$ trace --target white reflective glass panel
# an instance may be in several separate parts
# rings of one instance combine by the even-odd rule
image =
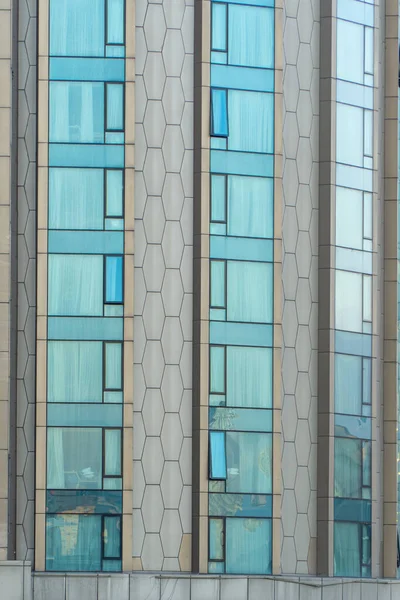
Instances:
[[[356,249],[362,249],[363,227],[363,192],[346,188],[336,187],[336,245]]]
[[[336,270],[335,312],[336,321],[335,326],[336,329],[358,332],[362,332],[362,274]]]
[[[364,163],[364,120],[363,109],[339,103],[337,105],[337,162],[363,167]]]

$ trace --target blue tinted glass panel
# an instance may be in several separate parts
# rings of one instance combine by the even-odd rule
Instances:
[[[102,377],[103,373],[102,342],[62,341],[49,341],[47,346],[48,356],[48,381],[47,394],[48,402],[69,403],[75,403],[102,402]]]
[[[124,81],[124,75],[125,69],[123,60],[119,60],[103,58],[96,59],[92,58],[88,59],[84,58],[50,58],[50,80],[75,81]]]
[[[246,6],[232,5],[229,9],[229,39],[228,60],[229,64],[244,66],[268,68],[274,69],[274,11],[269,9]]]
[[[226,434],[227,470],[227,492],[240,493],[268,494],[272,493],[272,434],[262,433],[234,432],[228,430]]]
[[[224,222],[226,221],[226,176],[211,175],[211,221]]]
[[[259,6],[273,7],[275,5],[275,1],[273,0],[229,0],[230,5],[231,4],[241,4]]]
[[[225,279],[226,265],[225,261],[219,261],[213,260],[210,261],[211,281],[211,306],[214,307],[224,308],[226,304],[225,299]]]
[[[228,147],[231,150],[262,153],[273,153],[274,143],[274,109],[273,94],[233,90],[229,90],[228,97],[229,130]]]
[[[338,0],[337,5],[337,17],[343,19],[367,25],[373,27],[374,23],[374,8],[371,4],[357,0]]]
[[[124,134],[123,132],[113,131],[107,131],[105,134],[105,143],[108,144],[123,144],[124,142]]]
[[[122,427],[122,396],[119,404],[114,403],[102,404],[92,404],[65,403],[49,404],[47,408],[47,422],[48,426],[62,426],[85,427]]]
[[[250,177],[228,176],[228,234],[234,236],[239,236],[261,238],[273,238],[273,179]]]
[[[371,441],[362,441],[362,462],[363,460],[362,469],[362,483],[365,488],[371,488]],[[363,493],[363,498],[370,498],[371,494],[369,490],[366,492],[364,488]]]
[[[106,47],[106,56],[109,57],[123,57],[125,54],[125,47],[123,46],[116,46],[110,45]]]
[[[103,479],[103,489],[106,490],[121,490],[122,488],[122,478],[113,478],[109,477]]]
[[[210,447],[210,479],[226,479],[227,474],[226,469],[225,437],[224,432],[217,432],[213,431],[209,433]]]
[[[371,429],[371,419],[367,417],[359,416],[340,415],[336,414],[335,417],[335,435],[337,436],[350,438],[371,439],[372,432]]]
[[[49,317],[48,322],[48,339],[83,340],[123,340],[123,318],[55,318]]]
[[[361,562],[360,539],[360,531],[358,523],[334,523],[334,575],[338,576],[361,577]]]
[[[348,165],[337,164],[336,169],[336,181],[338,186],[346,186],[365,191],[371,192],[373,191],[372,170]]]
[[[49,253],[59,253],[64,254],[72,251],[75,254],[96,254],[119,253],[123,253],[124,237],[123,232],[73,231],[50,231],[48,237],[48,249]]]
[[[336,247],[336,268],[339,269],[361,273],[372,274],[372,252],[366,252],[345,248]]]
[[[123,393],[121,392],[115,392],[105,391],[104,394],[104,402],[107,403],[122,403],[123,401]]]
[[[363,358],[363,396],[362,400],[364,404],[371,405],[371,387],[372,375],[371,371],[372,367],[372,363],[371,359]]]
[[[106,559],[102,561],[102,564],[103,572],[118,572],[122,570],[122,561],[120,560],[114,560]]]
[[[101,563],[102,517],[90,515],[47,515],[46,520],[46,570],[68,572],[72,571],[95,572],[101,570]]]
[[[49,173],[49,229],[103,229],[104,184],[103,171],[99,169],[86,169],[50,168]]]
[[[272,559],[271,519],[254,519],[226,518],[226,572],[234,574],[266,574],[271,573]]]
[[[227,63],[227,52],[213,51],[211,53],[211,63],[214,64],[222,64],[226,65]]]
[[[211,135],[226,137],[228,134],[227,102],[227,94],[226,90],[218,89],[211,89],[211,108],[212,112],[211,117]]]
[[[106,130],[123,130],[124,124],[124,86],[121,84],[107,84],[106,88],[107,96],[107,111]]]
[[[105,229],[108,230],[120,230],[120,231],[124,229],[124,223],[123,219],[115,218],[117,219],[107,218],[105,220]]]
[[[123,213],[123,170],[106,170],[106,216],[111,217],[122,217]]]
[[[367,27],[364,29],[365,35],[365,44],[364,63],[364,67],[365,73],[373,74],[374,70],[374,42],[373,38],[374,32],[373,28]]]
[[[209,493],[209,516],[234,516],[251,518],[252,517],[272,517],[272,495],[240,494]]]
[[[224,524],[223,519],[209,519],[209,559],[218,561],[224,559]]]
[[[214,394],[210,394],[209,399],[209,405],[212,406],[224,406],[225,404],[225,396],[223,395]]]
[[[210,346],[210,393],[225,393],[225,348],[221,346]]]
[[[256,68],[228,66],[224,64],[211,64],[211,85],[217,87],[223,87],[228,89],[245,90],[251,90],[257,92],[274,92],[274,70],[263,70]],[[222,53],[217,53],[222,56]]]
[[[358,107],[337,103],[336,107],[337,113],[337,134],[336,138],[337,144],[337,161],[341,163],[362,167],[364,154],[363,147],[363,131],[364,127],[363,120],[363,110]]]
[[[103,534],[104,542],[104,558],[112,558],[117,559],[121,557],[121,536],[122,532],[121,523],[121,517],[104,517],[104,530]]]
[[[227,51],[227,5],[214,2],[212,4],[212,22],[211,45],[211,50],[223,51]]]
[[[209,408],[209,429],[220,430],[250,431],[259,432],[272,432],[272,410],[260,410],[244,409],[228,407],[229,408]]]
[[[354,333],[342,331],[336,331],[335,336],[335,347],[336,351],[345,354],[352,354],[366,356],[371,356],[372,348],[372,339],[371,335],[358,333]]]
[[[225,571],[225,567],[224,562],[219,561],[221,562],[209,562],[208,565],[208,572],[211,574],[223,574]]]
[[[122,344],[116,343],[105,343],[105,388],[109,390],[120,390],[122,387]]]
[[[50,56],[104,56],[105,26],[105,9],[104,0],[70,0],[51,0],[50,5]]]
[[[121,430],[116,429],[105,430],[105,451],[104,474],[106,476],[121,476]]]
[[[337,101],[343,103],[351,104],[365,108],[373,109],[373,89],[365,87],[366,86],[345,81],[337,80]]]
[[[61,144],[49,144],[49,166],[57,167],[58,166],[75,167],[124,168],[124,146],[100,145]]]
[[[242,238],[215,236],[211,236],[210,241],[210,258],[223,258],[235,260],[241,260],[261,262],[273,261],[273,244],[272,240]]]
[[[362,374],[361,370],[362,362],[362,358],[358,356],[345,355],[341,354],[335,354],[335,412],[346,414],[361,414],[362,392]]]
[[[212,308],[214,309],[210,309],[210,321],[215,321],[217,320],[222,321],[226,321],[226,310],[224,309],[218,308]]]
[[[335,463],[335,496],[345,498],[362,498],[362,492],[361,465],[362,467],[361,441],[356,439],[336,438],[334,455]]]
[[[271,177],[273,174],[273,156],[268,156],[261,154],[212,150],[211,153],[211,172],[216,173],[220,173],[255,176],[266,177]]]
[[[362,275],[357,273],[335,270],[335,327],[340,330],[344,330],[356,332],[362,332]]]
[[[49,284],[48,297],[49,301],[48,314],[66,316],[93,316],[102,315],[103,311],[103,257],[86,255],[62,255],[54,254],[48,256],[49,270],[48,280]]]
[[[272,346],[272,325],[265,326],[257,324],[256,325],[244,323],[224,323],[214,322],[210,324],[210,343],[215,344],[240,345],[266,347]]]
[[[360,84],[364,84],[364,28],[358,24],[338,19],[337,22],[337,78],[342,79]]]
[[[215,235],[226,235],[226,224],[224,223],[212,223],[211,221],[210,226],[210,234]]]
[[[124,44],[124,0],[107,0],[107,43],[112,44]]]
[[[227,406],[263,408],[272,408],[272,350],[268,348],[263,348],[241,347],[227,347]]]
[[[46,509],[48,513],[78,513],[105,514],[120,514],[122,511],[122,491],[98,491],[76,490],[53,490],[46,492],[46,500],[47,502]]]
[[[371,500],[351,499],[347,499],[335,498],[334,503],[334,516],[335,520],[361,522],[371,522]]]
[[[272,323],[273,291],[273,268],[272,264],[228,261],[227,266],[227,319],[230,321],[240,321],[258,323]]]
[[[122,303],[123,299],[123,256],[106,256],[106,286],[105,301],[113,303]]]

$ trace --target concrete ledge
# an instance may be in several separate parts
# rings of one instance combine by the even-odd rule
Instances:
[[[0,598],[6,600],[32,600],[32,586],[31,563],[27,561],[0,561]]]

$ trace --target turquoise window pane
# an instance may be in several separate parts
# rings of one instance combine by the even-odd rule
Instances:
[[[271,573],[272,553],[272,532],[270,519],[256,519],[226,518],[226,573],[237,574],[266,574]]]
[[[104,0],[70,0],[51,0],[50,5],[50,55],[55,56],[104,56],[105,26],[105,9]]]
[[[226,261],[219,261],[213,260],[210,261],[211,279],[211,301],[210,303],[211,307],[224,308],[226,304],[225,299],[225,281]]]
[[[123,57],[125,54],[125,47],[123,46],[116,46],[110,45],[106,47],[106,56],[109,57]]]
[[[335,435],[340,437],[357,438],[366,440],[371,438],[372,433],[371,420],[370,418],[361,416],[354,416],[339,414],[335,414]]]
[[[65,231],[67,230],[57,231],[49,231],[48,240],[48,253],[58,253],[63,254],[67,253],[72,249],[77,254],[93,254],[122,253],[124,248],[124,237],[123,232],[84,231]]]
[[[74,403],[52,403],[47,405],[47,426],[54,426],[92,427],[122,427],[122,402],[118,404],[112,403],[107,404],[93,403],[88,404]]]
[[[335,412],[339,413],[356,415],[361,414],[362,392],[362,358],[358,356],[339,354],[335,354]]]
[[[49,83],[49,113],[49,142],[82,143],[103,143],[104,139],[104,84],[91,82],[66,82],[54,81]]]
[[[227,319],[230,321],[238,321],[258,323],[271,323],[273,319],[272,311],[273,305],[273,265],[266,263],[257,263],[228,261],[227,266]]]
[[[98,428],[61,428],[47,427],[47,489],[101,489],[102,485],[102,430]]]
[[[361,527],[361,534],[362,538],[361,542],[362,554],[362,577],[371,577],[371,526],[364,524]]]
[[[208,572],[211,574],[223,574],[225,571],[225,567],[223,562],[209,562],[208,565]]]
[[[346,523],[336,522],[334,525],[334,575],[338,576],[361,577],[361,562],[360,539],[360,526],[356,523]]]
[[[251,177],[235,176],[228,176],[228,234],[234,236],[239,236],[261,238],[273,238],[273,179]]]
[[[222,346],[210,346],[210,393],[225,393],[225,348]]]
[[[124,132],[120,131],[107,131],[105,134],[105,143],[108,144],[123,144],[124,142]]]
[[[50,58],[50,80],[71,81],[116,81],[123,82],[125,75],[125,65],[123,60],[119,60],[104,58],[77,58]]]
[[[269,9],[246,6],[233,5],[229,7],[229,36],[228,63],[233,65],[268,68],[274,69],[274,11]]]
[[[121,490],[122,488],[122,478],[113,478],[110,477],[103,479],[103,489],[106,490]]]
[[[119,305],[115,304],[116,305],[110,304],[106,304],[104,307],[104,316],[114,317],[118,317],[123,316],[123,305]]]
[[[225,441],[225,432],[210,431],[209,435],[210,445],[210,479],[226,479],[227,475]]]
[[[90,515],[59,515],[47,515],[46,520],[46,570],[67,572],[76,571],[96,572],[101,570],[102,517]]]
[[[118,572],[122,570],[122,561],[120,560],[113,560],[107,559],[102,561],[102,564],[103,572]]]
[[[49,268],[49,304],[48,311],[49,315],[75,316],[100,316],[103,312],[103,256],[53,254],[48,256]]]
[[[105,389],[110,390],[120,390],[122,387],[122,345],[118,343],[105,343]]]
[[[365,523],[371,521],[371,514],[372,502],[368,499],[348,499],[334,498],[334,519],[338,521]]]
[[[106,170],[106,217],[123,217],[123,170]]]
[[[269,239],[236,237],[230,236],[226,237],[218,236],[210,236],[210,257],[215,258],[245,261],[273,262],[273,240]]]
[[[230,407],[213,407],[209,409],[209,430],[228,430],[258,432],[272,432],[272,410],[234,408]]]
[[[227,99],[227,91],[222,89],[211,89],[211,135],[214,136],[227,137],[228,133]]]
[[[104,558],[110,558],[117,559],[121,557],[121,517],[104,517],[104,530],[103,534],[104,540]]]
[[[263,347],[272,347],[272,340],[273,326],[247,323],[232,323],[212,322],[210,325],[210,343],[215,344],[239,345]]]
[[[226,222],[226,176],[212,175],[211,178],[211,221],[216,222]]]
[[[363,374],[363,396],[362,400],[364,404],[371,405],[371,398],[372,376],[372,363],[371,359],[367,358],[362,358]]]
[[[227,63],[227,52],[216,51],[212,51],[211,54],[211,63],[216,64],[222,64],[226,65]]]
[[[46,512],[51,513],[76,513],[107,514],[118,514],[122,513],[122,491],[84,490],[75,490],[56,490],[47,491],[46,496]]]
[[[106,100],[107,111],[106,130],[122,131],[124,127],[124,86],[121,84],[108,84],[106,87],[107,96]]]
[[[342,79],[356,83],[364,84],[364,26],[340,19],[337,19],[337,75],[338,79]]]
[[[107,0],[107,44],[124,44],[124,0]]]
[[[367,488],[371,486],[371,441],[363,441],[362,444],[362,485]],[[369,490],[367,493],[363,489],[363,498],[370,498],[371,496]]]
[[[77,403],[102,402],[102,379],[103,375],[102,342],[72,341],[48,341],[48,402],[69,403]]]
[[[227,475],[227,492],[236,493],[242,493],[267,494],[272,493],[272,434],[260,433],[236,432],[226,431]]]
[[[257,92],[274,92],[274,71],[271,69],[263,69],[247,67],[239,67],[226,65],[226,60],[224,64],[211,64],[211,86],[229,89],[244,90],[249,90]],[[222,57],[226,55],[223,53],[216,53]]]
[[[105,431],[105,469],[104,476],[121,476],[121,429],[110,429]]]
[[[106,278],[105,301],[112,303],[122,303],[123,299],[123,256],[106,256]]]
[[[220,150],[211,150],[210,170],[214,173],[221,173],[253,176],[268,177],[273,177],[274,160],[272,155],[268,155],[244,152],[236,152]]]
[[[224,560],[224,524],[223,519],[209,519],[209,559],[218,561],[219,560]]]
[[[214,2],[212,4],[212,21],[211,44],[211,49],[218,51],[227,51],[227,6],[228,5]]]
[[[113,392],[105,391],[104,394],[104,402],[107,403],[122,403],[123,401],[123,392]]]
[[[234,347],[230,346],[227,349],[227,406],[263,408],[272,408],[272,349],[268,348],[243,347],[239,346]]]
[[[233,90],[229,90],[228,95],[229,130],[228,145],[228,150],[263,153],[273,153],[274,145],[274,109],[273,94],[258,92],[254,92]]]
[[[334,460],[335,468],[335,496],[345,498],[362,498],[362,445],[361,440],[345,438],[335,438]]]
[[[121,218],[115,218],[117,219],[110,218],[106,218],[105,221],[105,229],[108,230],[117,230],[122,231],[124,228],[124,220]]]
[[[354,333],[343,331],[336,331],[335,336],[335,347],[336,351],[345,354],[361,355],[370,357],[372,352],[372,337],[368,334]]]
[[[263,518],[272,516],[272,495],[238,494],[214,493],[210,489],[209,500],[209,516],[250,517]],[[213,483],[226,483],[214,481]]]
[[[123,340],[123,318],[95,318],[49,317],[48,322],[48,339],[53,340],[65,339],[66,340]]]
[[[60,166],[76,167],[121,168],[124,166],[124,146],[120,145],[97,145],[93,144],[89,145],[73,144],[49,144],[49,166],[55,167]]]
[[[49,229],[80,229],[103,229],[104,195],[104,178],[102,169],[90,169],[50,168],[49,173]]]

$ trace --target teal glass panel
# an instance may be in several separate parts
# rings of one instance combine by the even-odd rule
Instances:
[[[357,577],[361,577],[361,562],[360,539],[360,529],[358,523],[347,523],[336,522],[334,525],[334,576]]]
[[[106,476],[121,476],[121,459],[122,455],[121,436],[121,429],[109,429],[105,431],[105,451],[104,474]]]
[[[46,492],[46,511],[49,513],[76,513],[105,514],[122,514],[122,491],[109,491],[77,490],[73,490],[52,490]]]
[[[224,562],[219,561],[221,562],[209,562],[208,565],[208,572],[211,574],[223,574],[225,571],[225,567]]]
[[[104,529],[103,533],[104,545],[104,558],[110,558],[117,559],[121,558],[121,537],[122,533],[121,526],[121,517],[104,517]]]
[[[355,189],[363,190],[369,192],[373,192],[373,174],[372,170],[344,164],[336,164],[336,182],[337,186],[347,187],[351,187]]]
[[[258,92],[228,90],[228,120],[229,126],[228,149],[238,151],[246,152],[267,153],[272,154],[274,150],[274,103],[273,94]]]
[[[211,221],[216,222],[226,222],[226,176],[212,175],[211,178]]]
[[[106,278],[105,301],[112,303],[123,303],[123,256],[106,256]]]
[[[336,91],[337,101],[347,104],[353,104],[353,105],[373,110],[373,89],[354,83],[346,81],[337,80],[336,84],[337,86]]]
[[[106,559],[102,561],[102,566],[103,572],[118,572],[122,570],[122,561],[120,560],[114,560]]]
[[[226,439],[227,471],[227,484],[226,491],[233,493],[243,493],[266,494],[272,493],[272,434],[262,433],[234,432],[225,431]]]
[[[123,392],[115,392],[105,391],[104,394],[104,402],[113,404],[116,403],[122,403],[123,401]]]
[[[48,238],[48,249],[49,253],[57,253],[66,254],[71,251],[75,254],[118,254],[123,253],[124,245],[124,236],[123,232],[75,231],[67,231],[49,231]]]
[[[273,238],[274,218],[274,204],[273,199],[274,195],[272,178],[228,176],[228,235],[237,236],[259,238]]]
[[[367,523],[371,521],[371,500],[353,499],[334,498],[334,519],[339,521]]]
[[[362,483],[365,488],[371,488],[371,441],[362,441]],[[371,496],[370,490],[366,495],[363,489],[363,498],[370,498]]]
[[[102,342],[64,341],[49,341],[47,346],[48,356],[48,363],[47,398],[49,403],[85,403],[102,401],[102,379],[103,375]]]
[[[365,72],[373,75],[374,71],[374,30],[370,27],[366,27],[364,31],[365,33],[365,43],[364,64],[364,68]]]
[[[124,9],[124,0],[107,0],[107,31],[106,40],[107,44],[124,44],[124,24],[125,20]]]
[[[224,560],[224,523],[223,519],[209,519],[209,559],[212,560],[220,561]]]
[[[255,68],[230,66],[225,64],[211,64],[211,85],[217,87],[223,87],[228,89],[245,90],[249,90],[257,92],[274,92],[274,70],[262,70]]]
[[[350,249],[336,247],[336,268],[361,273],[372,274],[372,252],[366,252]]]
[[[237,321],[259,323],[271,323],[273,319],[273,265],[267,263],[228,261],[227,266],[227,319],[230,321]]]
[[[360,84],[364,84],[364,27],[356,23],[340,19],[337,19],[337,78]]]
[[[209,430],[227,430],[242,431],[265,432],[272,432],[272,410],[250,409],[246,409],[227,407],[221,408],[209,408]]]
[[[48,259],[49,270],[48,281],[48,314],[66,316],[99,316],[103,314],[103,256],[49,254]]]
[[[110,218],[106,218],[105,221],[105,229],[108,230],[117,230],[122,231],[124,228],[124,220],[121,218],[114,218],[116,219]]]
[[[85,572],[96,572],[101,570],[102,521],[102,517],[93,515],[79,515],[59,514],[46,516],[46,570],[68,572],[76,571]]]
[[[211,236],[210,241],[210,257],[214,258],[260,262],[273,262],[273,240],[240,238],[216,236]]]
[[[210,325],[210,344],[216,344],[239,345],[265,347],[271,347],[273,339],[273,329],[272,325],[267,325],[240,323],[234,323],[212,322]]]
[[[335,438],[334,462],[335,468],[334,482],[335,486],[335,496],[343,498],[362,498],[362,446],[361,441],[357,439],[341,438]]]
[[[222,89],[211,89],[211,135],[215,136],[228,137],[228,127],[227,104],[227,91]]]
[[[367,417],[359,416],[342,415],[336,414],[335,417],[335,436],[341,437],[362,439],[366,440],[371,439],[372,434],[371,419]]]
[[[210,140],[210,148],[221,149],[226,150],[227,148],[227,138],[223,137],[217,138],[219,137],[211,137]]]
[[[226,224],[224,223],[212,223],[211,221],[210,226],[210,234],[213,235],[226,235]]]
[[[272,563],[272,531],[270,519],[258,519],[226,518],[226,573],[235,574],[266,574],[271,573]]]
[[[226,321],[226,311],[227,310],[218,308],[219,309],[214,308],[210,309],[210,321]]]
[[[211,22],[212,26],[211,35],[211,50],[222,51],[227,51],[227,5],[225,4],[213,2],[212,5],[212,18]]]
[[[122,427],[122,404],[111,403],[105,404],[98,404],[58,403],[56,404],[48,404],[47,411],[47,426],[54,426],[89,427]]]
[[[335,348],[338,353],[358,355],[370,357],[372,352],[372,336],[368,334],[355,333],[344,331],[335,331]]]
[[[123,170],[106,170],[106,217],[123,217]]]
[[[209,494],[209,516],[245,517],[252,518],[252,517],[261,518],[272,517],[272,495],[240,494],[212,493]]]
[[[258,348],[239,346],[233,347],[229,346],[227,349],[227,405],[232,407],[261,408],[272,408],[272,390],[273,384],[272,361],[272,349],[268,348]]]
[[[374,27],[374,5],[365,2],[361,2],[357,0],[337,0],[337,16],[338,18]]]
[[[117,81],[124,82],[125,68],[124,61],[110,58],[75,58],[50,58],[50,80],[73,81],[98,81],[102,82],[109,81]]]
[[[73,318],[63,317],[56,318],[48,317],[48,340],[54,340],[62,339],[69,340],[123,340],[123,318]]]
[[[124,57],[125,55],[125,47],[123,46],[115,45],[108,45],[106,48],[106,56],[109,57]]]
[[[49,83],[49,141],[61,143],[102,143],[104,139],[104,84],[89,82],[66,82],[54,81]]]
[[[91,57],[104,55],[105,29],[105,7],[104,0],[70,0],[51,0],[50,5],[50,56],[58,56]]]
[[[239,4],[250,5],[259,6],[274,7],[275,3],[275,0],[229,0],[230,5],[231,4]]]
[[[212,406],[225,406],[225,395],[219,394],[210,394],[209,399],[209,405]]]
[[[339,413],[356,415],[361,414],[362,394],[362,358],[358,356],[339,354],[335,354],[335,412]]]
[[[229,38],[228,49],[228,64],[251,67],[257,67],[265,69],[273,69],[275,61],[274,34],[275,19],[274,10],[247,6],[233,5],[229,7],[229,15],[228,34]]]
[[[362,363],[363,372],[362,370],[363,384],[363,399],[362,397],[363,404],[371,405],[371,398],[372,376],[372,362],[370,358],[363,358]]]
[[[211,154],[210,169],[212,173],[220,173],[266,177],[273,177],[274,161],[273,156],[267,156],[263,154],[259,154],[242,152],[234,152],[219,150],[211,150]]]
[[[104,306],[104,316],[115,317],[119,317],[123,316],[124,312],[124,309],[122,305],[118,305],[106,304]]]
[[[362,564],[362,577],[371,577],[371,525],[361,525],[361,532]]]
[[[225,493],[225,481],[223,480],[209,480],[209,492]]]
[[[212,431],[209,433],[210,455],[210,479],[226,479],[227,475],[225,442],[225,432],[220,432]]]
[[[226,288],[225,284],[226,280],[226,262],[222,261],[212,260],[210,263],[210,295],[211,293],[210,302],[210,306],[220,308],[225,308],[226,304]]]
[[[124,84],[106,84],[106,105],[107,109],[106,114],[106,129],[120,131],[124,128]]]
[[[210,346],[210,393],[225,393],[225,348],[222,346]]]
[[[124,146],[112,145],[102,145],[62,144],[49,144],[49,167],[56,167],[58,166],[75,167],[124,168]]]
[[[124,134],[123,132],[113,131],[106,131],[105,136],[105,143],[108,144],[123,144],[124,142]]]
[[[102,485],[102,430],[98,428],[81,428],[61,427],[57,428],[47,427],[47,489],[101,489]]]
[[[106,490],[121,490],[122,488],[122,478],[115,478],[109,477],[103,479],[103,489]]]
[[[49,173],[49,229],[82,230],[103,229],[104,195],[104,178],[102,169],[88,169],[50,168]]]
[[[215,51],[211,51],[211,63],[214,64],[227,64],[228,56],[227,57],[227,52]]]
[[[122,344],[118,343],[105,343],[105,389],[110,390],[122,390]]]

